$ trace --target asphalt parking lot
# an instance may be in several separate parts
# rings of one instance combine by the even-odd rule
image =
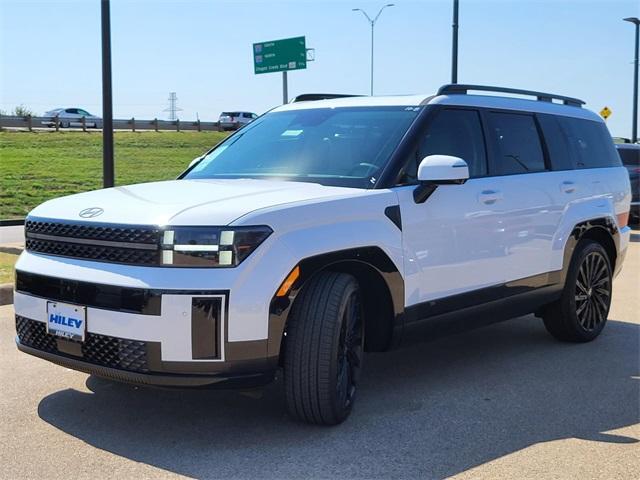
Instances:
[[[152,390],[117,384],[59,367],[16,351],[12,306],[0,307],[0,478],[173,478],[177,477],[254,478],[521,478],[640,479],[640,243],[636,233],[622,275],[616,279],[610,320],[601,337],[591,344],[573,345],[558,343],[546,333],[540,321],[531,316],[453,336],[423,340],[393,352],[368,355],[358,405],[349,421],[335,428],[320,428],[294,423],[285,415],[279,383],[270,386],[260,399],[235,392]]]

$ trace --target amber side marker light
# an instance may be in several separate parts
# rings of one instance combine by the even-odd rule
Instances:
[[[629,215],[629,211],[627,211],[627,212],[619,214],[616,215],[618,224],[619,227],[622,228],[626,227],[628,225]]]
[[[296,266],[289,274],[284,280],[276,294],[276,297],[282,297],[286,296],[289,292],[295,281],[299,278],[300,274],[300,267]]]

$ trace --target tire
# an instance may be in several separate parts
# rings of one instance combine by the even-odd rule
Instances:
[[[287,408],[291,416],[300,421],[322,425],[334,425],[343,422],[351,412],[359,379],[364,348],[364,322],[360,291],[356,279],[349,274],[325,271],[318,274],[305,286],[294,303],[286,333],[284,352],[284,384]]]
[[[556,338],[562,341],[573,342],[587,342],[596,338],[604,328],[610,308],[612,292],[612,271],[608,256],[601,244],[591,240],[584,240],[579,242],[573,255],[562,294],[560,300],[548,306],[545,310],[542,317],[547,331]]]

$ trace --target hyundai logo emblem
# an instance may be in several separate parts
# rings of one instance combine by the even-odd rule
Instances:
[[[91,207],[83,210],[79,212],[79,216],[83,218],[93,218],[98,216],[102,214],[104,211],[102,208],[98,207]]]

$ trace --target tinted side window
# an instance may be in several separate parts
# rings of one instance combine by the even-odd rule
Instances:
[[[421,143],[417,163],[429,155],[439,154],[459,157],[466,161],[469,167],[470,178],[486,175],[487,171],[484,138],[479,115],[477,111],[448,109],[440,112],[431,123],[426,134]]]
[[[599,122],[568,117],[557,117],[567,142],[572,163],[577,169],[589,168],[608,167],[621,166],[620,158],[616,151],[610,135],[605,125]]]
[[[491,133],[493,137],[497,156],[495,164],[496,174],[500,175],[529,173],[542,171],[546,169],[543,151],[534,116],[526,114],[520,114],[489,112],[487,116]]]
[[[537,116],[548,152],[552,170],[571,170],[575,168],[571,158],[567,141],[556,115],[538,114]]]

